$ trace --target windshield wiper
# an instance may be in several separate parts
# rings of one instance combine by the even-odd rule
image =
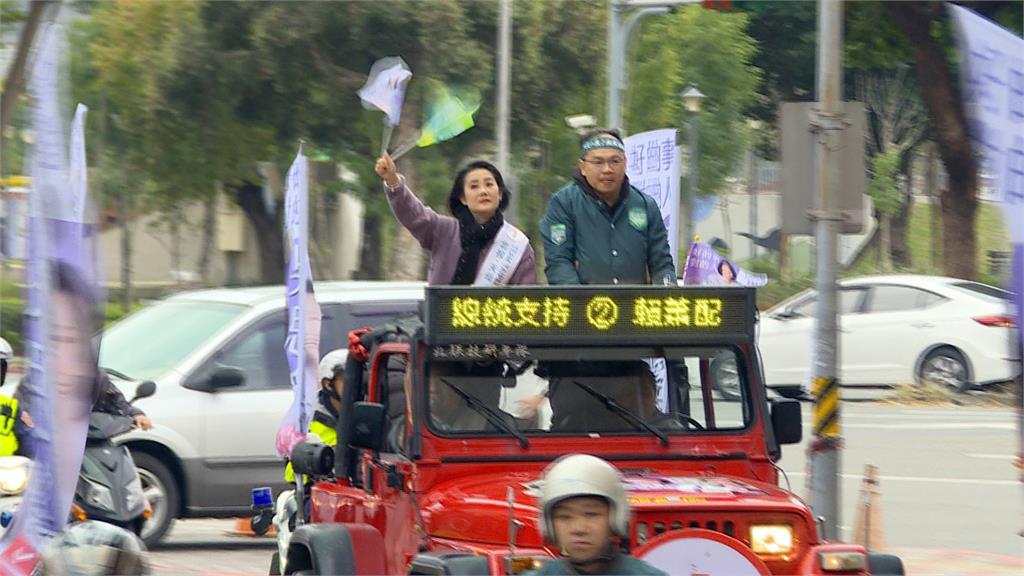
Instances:
[[[135,380],[121,372],[111,368],[105,367],[99,367],[107,373],[125,381],[131,382]]]
[[[466,392],[456,385],[441,377],[440,381],[447,385],[461,397],[466,403],[469,406],[485,417],[491,424],[511,434],[518,440],[521,447],[526,448],[530,445],[526,436],[503,420],[500,416],[489,407],[474,396]]]
[[[607,408],[627,421],[651,433],[659,438],[663,446],[667,446],[669,442],[667,435],[662,431],[651,425],[638,415],[624,407],[608,396],[599,392],[590,386],[577,380],[573,380],[573,382],[594,397],[602,402]]]

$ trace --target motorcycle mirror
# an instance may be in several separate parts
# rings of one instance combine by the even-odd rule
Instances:
[[[135,394],[130,402],[133,403],[139,399],[149,397],[154,395],[156,390],[156,384],[150,379],[139,384],[136,388]]]

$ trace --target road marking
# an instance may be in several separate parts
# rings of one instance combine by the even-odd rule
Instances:
[[[970,453],[965,455],[972,458],[985,459],[990,459],[1012,461],[1016,459],[1016,455],[1010,454],[992,454],[974,453]]]
[[[926,477],[904,476],[887,476],[883,475],[878,477],[880,481],[909,482],[913,482],[943,484],[964,484],[998,486],[1021,486],[1020,482],[1016,480],[967,479],[963,478],[942,478]],[[863,474],[847,474],[845,473],[840,476],[845,480],[850,480],[863,481]],[[788,475],[794,477],[803,477],[807,474],[803,472],[789,472]]]
[[[841,427],[848,429],[906,430],[1006,430],[1013,431],[1017,427],[1011,422],[924,422],[889,424],[875,423],[855,423],[843,422]],[[810,426],[812,422],[804,421],[804,426]]]

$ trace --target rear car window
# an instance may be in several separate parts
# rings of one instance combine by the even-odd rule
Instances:
[[[943,300],[942,297],[931,292],[907,286],[886,285],[872,287],[868,311],[872,313],[917,310],[929,307]]]
[[[1005,290],[981,283],[965,281],[961,281],[948,284],[952,287],[961,291],[969,293],[974,296],[979,296],[983,298],[997,302],[1007,302],[1012,300],[1013,294]]]

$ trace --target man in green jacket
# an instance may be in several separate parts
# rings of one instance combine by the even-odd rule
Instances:
[[[540,228],[544,243],[545,273],[550,284],[645,284],[676,285],[676,275],[663,218],[655,201],[630,184],[626,175],[626,158],[624,145],[618,130],[597,130],[581,137],[581,156],[574,179],[553,196],[540,223]]]

